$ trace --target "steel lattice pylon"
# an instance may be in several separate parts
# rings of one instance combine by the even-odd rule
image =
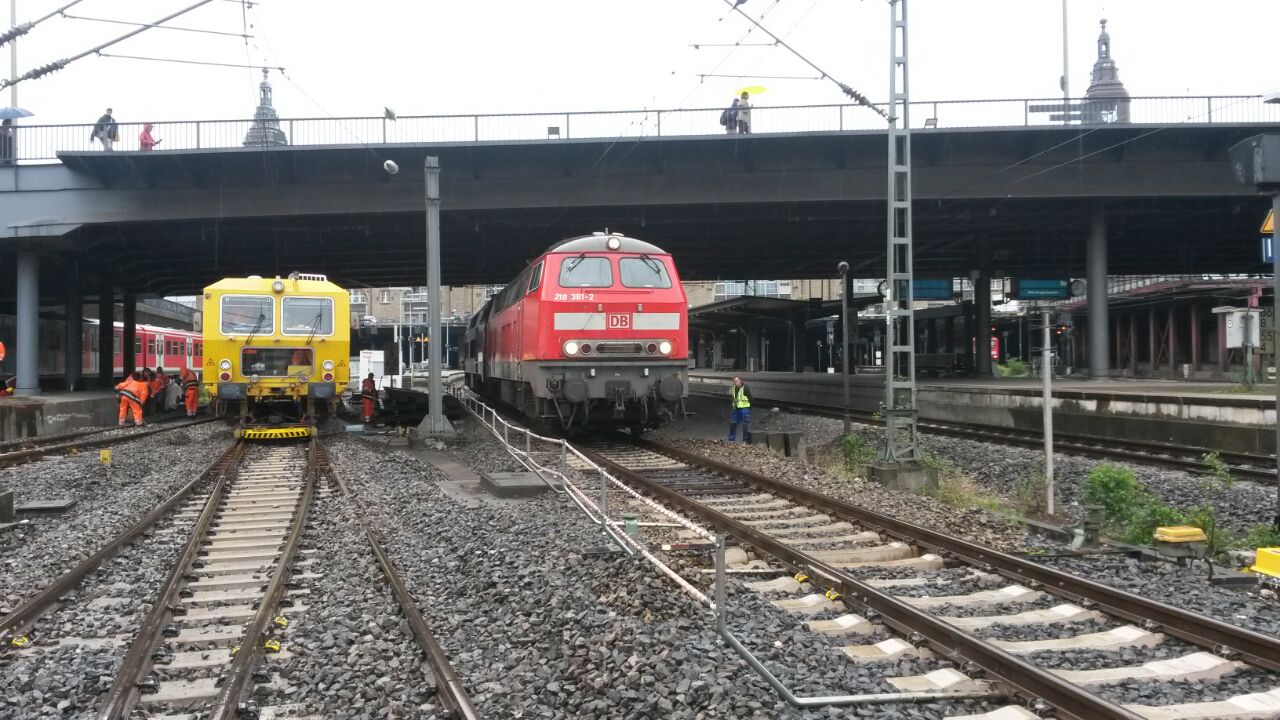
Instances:
[[[921,460],[917,429],[913,305],[912,191],[910,141],[907,24],[907,0],[889,0],[891,12],[891,66],[888,144],[886,311],[885,395],[883,414],[886,426],[885,440],[879,454],[881,460],[892,462],[912,462]]]

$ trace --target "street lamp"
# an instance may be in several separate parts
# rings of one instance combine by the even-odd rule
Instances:
[[[843,429],[846,436],[851,433],[850,408],[849,365],[848,283],[847,276],[850,266],[847,262],[841,261],[837,267],[841,282],[842,357],[843,367]]]

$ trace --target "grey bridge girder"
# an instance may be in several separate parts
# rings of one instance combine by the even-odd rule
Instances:
[[[439,154],[444,172],[443,202],[447,210],[648,205],[884,200],[883,135],[868,133],[815,133],[751,137],[651,138],[638,142],[574,141],[479,144],[308,147],[65,155],[64,164],[0,169],[0,196],[1,238],[56,236],[82,225],[180,220],[412,212],[421,211],[421,156]],[[916,199],[960,198],[1211,197],[1243,195],[1224,160],[1226,146],[1258,129],[1218,125],[1165,130],[1166,150],[1135,145],[1161,141],[1144,139],[1068,166],[1075,148],[1061,148],[1009,170],[1008,166],[1079,133],[1079,129],[1042,128],[923,132],[915,134]],[[1085,153],[1103,149],[1144,128],[1129,126],[1090,133]],[[401,174],[390,178],[380,168],[384,157],[400,161]],[[621,144],[632,152],[613,161]]]

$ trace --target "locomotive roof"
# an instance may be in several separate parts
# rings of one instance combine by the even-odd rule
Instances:
[[[595,233],[595,234],[566,239],[550,247],[546,252],[569,253],[594,252],[623,252],[653,254],[667,254],[664,250],[650,243],[616,233]],[[617,250],[610,250],[607,245],[609,238],[617,238],[621,244]]]

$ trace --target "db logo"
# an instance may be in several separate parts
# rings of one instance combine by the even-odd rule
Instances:
[[[607,315],[607,324],[609,329],[630,329],[631,325],[631,318],[630,314],[622,313],[611,313]]]

